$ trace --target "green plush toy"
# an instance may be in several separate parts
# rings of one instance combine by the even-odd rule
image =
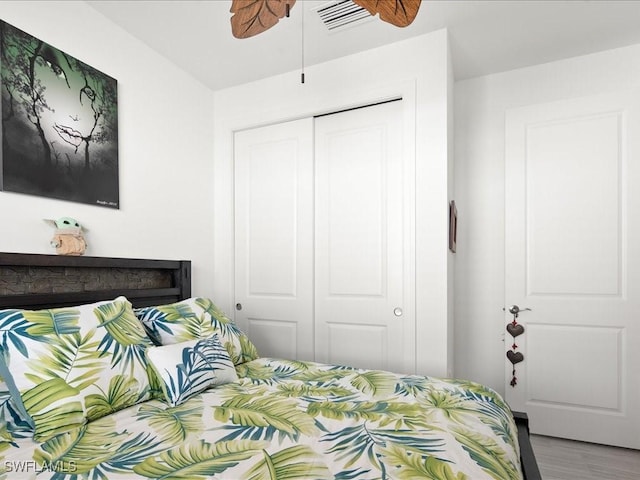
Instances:
[[[83,233],[86,229],[80,225],[78,221],[70,217],[62,217],[56,220],[45,219],[46,223],[52,226],[56,229],[53,237],[50,243],[52,247],[56,247],[56,253],[62,255],[84,255],[86,248],[86,242],[84,238]]]

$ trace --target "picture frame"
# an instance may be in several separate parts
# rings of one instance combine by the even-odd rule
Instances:
[[[454,200],[451,200],[449,206],[449,250],[455,254],[457,247],[457,208]]]
[[[0,64],[0,83],[2,123],[2,146],[0,150],[0,191],[12,192],[58,199],[118,209],[119,203],[117,81],[80,60],[18,28],[0,20],[0,49],[2,57]]]

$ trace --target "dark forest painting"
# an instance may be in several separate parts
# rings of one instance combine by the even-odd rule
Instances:
[[[0,20],[0,74],[2,105],[2,148],[0,154],[0,190],[36,195],[115,208],[119,207],[117,89],[117,81],[62,51]]]

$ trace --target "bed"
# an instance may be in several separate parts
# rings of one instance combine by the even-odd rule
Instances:
[[[183,478],[188,479],[385,479],[400,478],[463,479],[541,479],[531,447],[526,413],[511,412],[498,393],[476,383],[259,356],[249,338],[209,299],[191,297],[190,261],[153,260],[0,253],[0,376],[0,478],[107,479]]]

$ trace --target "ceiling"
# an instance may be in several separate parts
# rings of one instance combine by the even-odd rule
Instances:
[[[298,0],[292,9],[290,18],[285,18],[268,31],[248,39],[236,39],[231,35],[230,12],[231,0],[145,0],[88,0],[88,4],[131,34],[214,90],[252,81],[322,62],[447,27],[449,33],[455,78],[460,80],[614,48],[640,43],[640,1],[588,0],[502,0],[473,1],[467,0],[423,0],[419,13],[412,25],[401,29],[376,19],[336,32],[328,32],[314,9],[331,1]]]

